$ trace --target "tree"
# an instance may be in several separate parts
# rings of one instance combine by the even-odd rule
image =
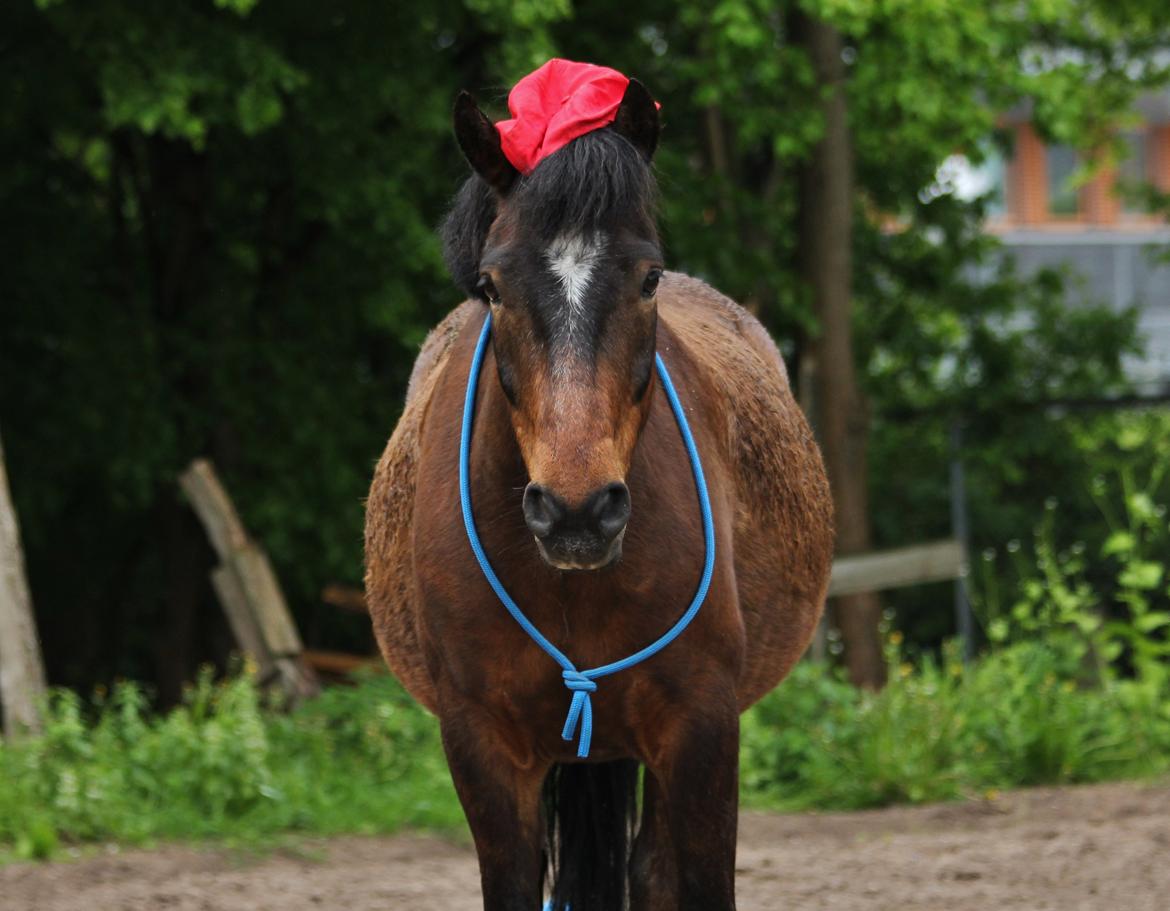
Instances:
[[[863,553],[871,548],[868,496],[868,465],[866,454],[869,428],[864,399],[857,379],[852,326],[852,271],[854,204],[854,165],[851,133],[848,121],[842,37],[836,28],[800,13],[795,18],[796,40],[806,48],[818,84],[822,87],[824,130],[800,172],[800,229],[798,250],[802,276],[811,290],[819,333],[806,357],[816,366],[810,373],[814,383],[814,420],[834,496],[838,553],[845,555]],[[885,671],[882,647],[877,634],[882,609],[874,592],[838,598],[836,620],[846,647],[845,658],[852,682],[874,688],[884,683]]]
[[[46,693],[45,675],[40,653],[35,621],[25,573],[17,519],[10,496],[2,442],[0,442],[0,704],[3,708],[5,732],[11,737],[26,731],[40,731],[40,701]]]
[[[201,532],[177,492],[176,475],[196,454],[214,458],[252,527],[271,552],[307,636],[360,648],[369,631],[317,603],[326,580],[359,580],[362,503],[374,458],[393,425],[415,349],[454,298],[432,230],[465,168],[450,137],[449,104],[460,87],[488,85],[483,60],[501,45],[461,3],[350,3],[329,11],[314,3],[184,2],[139,5],[101,1],[4,5],[0,177],[5,212],[5,328],[0,339],[0,412],[13,431],[12,467],[27,481],[17,492],[32,579],[46,623],[46,650],[56,681],[80,685],[119,674],[155,680],[164,701],[174,701],[200,661],[223,658],[230,642],[205,578],[210,557]]]
[[[368,631],[317,602],[324,582],[360,579],[360,525],[371,466],[395,419],[414,352],[427,328],[456,301],[431,230],[466,170],[450,134],[450,102],[463,87],[500,115],[508,85],[552,53],[608,63],[640,77],[663,103],[665,130],[658,160],[668,261],[754,307],[777,337],[798,378],[811,357],[843,345],[809,287],[804,228],[816,214],[800,189],[827,134],[824,87],[797,27],[801,20],[822,22],[840,34],[847,133],[853,150],[850,337],[857,391],[873,428],[848,445],[868,444],[872,542],[904,544],[945,523],[945,421],[906,428],[898,414],[973,410],[982,415],[1034,391],[1116,386],[1133,327],[1125,317],[1062,315],[1058,282],[1026,282],[1000,271],[986,287],[969,279],[972,262],[987,270],[999,254],[979,230],[979,209],[931,188],[939,162],[956,149],[975,150],[994,131],[997,113],[1027,97],[1052,135],[1094,148],[1136,90],[1165,78],[1152,51],[1170,42],[1153,0],[956,4],[655,0],[640,5],[490,0],[350,0],[325,7],[307,0],[174,0],[163,5],[44,0],[3,6],[0,129],[0,203],[4,205],[0,399],[29,569],[52,680],[77,685],[121,674],[154,680],[171,700],[199,661],[222,660],[230,643],[205,581],[210,554],[175,489],[175,476],[196,454],[214,457],[248,524],[270,553],[308,643],[360,648]],[[972,482],[1038,499],[1070,476],[1068,440],[1028,421],[979,419]],[[1048,485],[995,480],[995,461],[1024,465]],[[976,535],[995,538],[1008,521],[989,506],[975,509]],[[840,468],[855,483],[867,472]]]

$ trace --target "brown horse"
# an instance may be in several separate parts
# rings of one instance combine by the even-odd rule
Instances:
[[[376,633],[388,664],[416,699],[437,715],[451,773],[476,843],[487,911],[537,911],[550,865],[553,907],[597,911],[623,908],[722,911],[734,908],[739,714],[783,679],[808,644],[825,598],[832,548],[830,498],[819,452],[791,393],[779,351],[755,318],[699,280],[664,270],[655,217],[656,186],[649,163],[658,141],[658,111],[644,87],[632,80],[613,124],[575,139],[521,176],[504,156],[494,127],[465,93],[456,104],[455,133],[474,173],[459,193],[444,227],[445,254],[454,279],[471,295],[430,334],[414,367],[403,414],[378,465],[366,511],[367,590]],[[716,564],[708,597],[691,625],[669,647],[635,667],[597,682],[592,751],[584,763],[560,733],[570,698],[559,668],[508,615],[475,561],[462,520],[458,480],[461,415],[473,351],[489,311],[492,333],[477,396],[470,461],[471,495],[482,544],[504,586],[536,626],[582,669],[621,659],[660,637],[694,597],[705,554],[694,478],[680,432],[652,365],[657,351],[669,367],[702,459],[714,515]]]

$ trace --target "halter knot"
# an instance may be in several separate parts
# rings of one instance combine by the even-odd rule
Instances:
[[[580,720],[580,732],[577,755],[583,759],[588,757],[590,749],[592,729],[592,710],[590,694],[597,690],[596,682],[577,670],[565,669],[562,674],[565,686],[572,692],[572,699],[562,734],[562,740],[572,741]]]
[[[561,674],[569,691],[591,693],[597,690],[597,683],[577,670],[566,670]]]

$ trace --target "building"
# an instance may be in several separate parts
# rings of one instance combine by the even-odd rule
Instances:
[[[1129,374],[1142,392],[1170,391],[1170,227],[1163,218],[1150,215],[1130,190],[1143,182],[1170,193],[1170,92],[1141,98],[1136,110],[1142,122],[1122,134],[1127,154],[1116,166],[1103,168],[1088,180],[1080,180],[1082,162],[1073,147],[1045,144],[1031,124],[1024,107],[1006,116],[1003,125],[1010,135],[1010,158],[992,153],[981,166],[971,167],[960,157],[943,176],[961,196],[989,195],[988,230],[1000,236],[1025,274],[1046,267],[1064,267],[1073,275],[1069,285],[1070,305],[1106,304],[1118,310],[1136,304],[1147,345],[1146,357],[1128,365]]]

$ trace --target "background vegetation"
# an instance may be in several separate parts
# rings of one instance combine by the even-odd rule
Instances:
[[[225,663],[232,645],[206,579],[211,556],[174,482],[193,456],[213,456],[250,527],[272,555],[306,641],[318,647],[367,648],[366,624],[319,604],[324,583],[360,580],[362,503],[373,464],[395,421],[414,351],[429,326],[456,302],[431,230],[465,171],[449,132],[450,100],[464,86],[501,114],[508,85],[551,53],[606,62],[640,76],[662,100],[666,130],[659,159],[668,259],[757,309],[786,350],[796,377],[819,332],[800,260],[800,175],[823,129],[810,61],[795,37],[800,16],[818,15],[842,31],[856,163],[854,247],[854,346],[871,434],[869,490],[875,544],[905,544],[947,532],[947,430],[956,415],[965,419],[974,531],[980,549],[1026,536],[1048,497],[1059,497],[1069,522],[1096,522],[1088,481],[1098,472],[1096,451],[1117,436],[1109,416],[1055,420],[1034,405],[1062,396],[1100,396],[1124,388],[1121,356],[1138,348],[1132,315],[1065,308],[1057,275],[1022,281],[980,227],[981,202],[964,203],[935,182],[938,163],[957,148],[977,157],[1005,107],[1030,98],[1040,129],[1085,148],[1099,147],[1138,90],[1165,81],[1167,29],[1155,3],[1060,0],[979,4],[726,1],[716,4],[527,3],[490,0],[319,3],[237,1],[25,0],[4,5],[0,42],[0,174],[3,328],[0,338],[0,414],[51,680],[84,689],[118,675],[149,681],[164,704],[174,702],[201,662]],[[911,641],[934,647],[951,631],[940,591],[922,590],[891,601]]]
[[[1170,754],[1166,675],[1170,596],[1167,567],[1170,430],[1165,414],[1053,411],[1051,402],[1124,392],[1123,357],[1141,350],[1133,314],[1065,307],[1061,275],[1018,276],[982,226],[984,201],[962,201],[936,179],[939,163],[958,148],[977,160],[1007,108],[1028,103],[1041,133],[1105,159],[1137,92],[1167,84],[1170,26],[1160,0],[991,0],[985,3],[829,0],[616,3],[519,0],[350,0],[325,6],[306,0],[19,0],[0,10],[0,246],[0,416],[50,678],[59,686],[44,738],[0,747],[0,850],[37,856],[60,840],[453,826],[458,818],[432,724],[386,678],[331,692],[288,718],[265,713],[247,675],[188,685],[204,662],[225,670],[233,645],[206,579],[212,556],[174,481],[193,456],[212,456],[253,532],[271,554],[305,640],[314,647],[370,648],[368,624],[319,604],[323,584],[360,581],[362,504],[374,462],[394,424],[415,350],[426,332],[456,301],[432,229],[465,171],[449,132],[450,102],[465,87],[500,115],[508,85],[552,54],[603,62],[640,77],[662,102],[665,131],[658,163],[669,265],[700,275],[757,311],[781,344],[799,383],[815,357],[820,329],[801,254],[803,186],[824,130],[821,87],[798,34],[810,17],[840,34],[855,169],[852,212],[852,335],[869,446],[868,490],[874,544],[897,545],[948,534],[947,469],[951,425],[962,422],[977,562],[973,578],[987,658],[963,669],[941,645],[954,633],[947,590],[925,587],[886,601],[890,685],[878,695],[854,691],[829,668],[808,664],[745,720],[743,789],[748,800],[771,805],[857,806],[978,793],[990,787],[1159,772]]]
[[[915,659],[901,631],[883,630],[889,682],[879,693],[853,687],[840,669],[809,660],[742,718],[741,793],[744,805],[775,809],[856,809],[892,803],[985,797],[1005,788],[1170,775],[1170,546],[1165,504],[1151,497],[1170,471],[1166,417],[1142,416],[1125,421],[1111,471],[1091,484],[1108,536],[1090,545],[1066,538],[1058,502],[1049,502],[1031,540],[1008,545],[1019,583],[1006,590],[994,552],[983,556],[980,613],[990,644],[977,661],[964,664],[955,641]],[[73,690],[59,689],[52,696],[42,737],[0,743],[0,859],[50,857],[62,846],[105,840],[139,843],[159,839],[225,838],[250,846],[300,834],[389,833],[408,827],[464,832],[464,822],[443,755],[436,723],[387,674],[364,675],[351,687],[334,687],[289,715],[267,710],[248,667],[217,681],[207,666],[173,711],[157,715],[140,685],[124,681],[83,701]],[[1135,452],[1160,454],[1151,464],[1134,457]]]

